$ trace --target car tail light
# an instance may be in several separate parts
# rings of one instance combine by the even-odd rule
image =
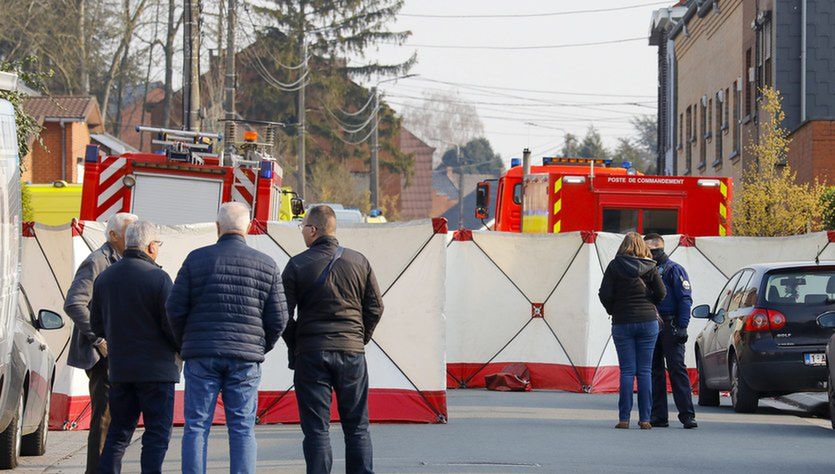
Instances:
[[[786,316],[778,311],[774,310],[768,310],[769,321],[772,331],[781,329],[786,326],[787,320]]]
[[[744,326],[744,330],[749,332],[766,331],[770,331],[782,329],[786,325],[787,319],[785,315],[778,311],[769,309],[755,308],[753,312],[747,316]]]

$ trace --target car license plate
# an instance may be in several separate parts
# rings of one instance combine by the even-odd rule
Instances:
[[[804,361],[806,365],[815,366],[826,366],[826,353],[805,353],[804,356]]]

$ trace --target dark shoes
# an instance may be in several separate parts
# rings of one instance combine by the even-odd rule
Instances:
[[[694,419],[690,419],[683,422],[683,429],[693,429],[698,427],[698,425]],[[651,421],[650,423],[652,427],[659,428],[665,428],[669,427],[669,423],[666,421]]]

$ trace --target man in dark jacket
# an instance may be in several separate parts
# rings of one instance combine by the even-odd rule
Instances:
[[[182,473],[203,473],[206,469],[207,441],[219,392],[222,396],[229,436],[231,473],[255,473],[257,447],[254,432],[258,387],[265,354],[272,349],[286,326],[288,315],[279,269],[272,257],[248,247],[245,238],[250,222],[249,209],[243,204],[231,202],[221,206],[217,220],[219,239],[216,244],[193,251],[188,256],[178,274],[166,307],[176,341],[181,345],[182,356],[185,361],[185,425],[182,446]]]
[[[146,221],[139,221],[131,224],[127,230],[124,258],[104,271],[95,281],[91,309],[91,325],[93,333],[109,342],[109,377],[111,385],[109,401],[111,420],[104,449],[101,455],[99,469],[103,473],[120,473],[123,455],[129,445],[139,419],[142,414],[145,429],[142,439],[141,468],[144,473],[160,472],[169,444],[173,421],[174,399],[174,386],[179,380],[179,368],[177,362],[177,350],[165,314],[164,306],[172,286],[171,278],[155,263],[161,244],[156,226]]]
[[[67,360],[69,366],[85,370],[89,380],[89,389],[91,409],[91,418],[88,440],[86,464],[86,474],[98,473],[99,457],[104,445],[110,421],[108,406],[108,399],[110,386],[108,378],[107,340],[95,335],[91,328],[90,317],[90,305],[93,294],[94,282],[100,273],[119,260],[125,249],[125,234],[127,226],[138,219],[135,215],[127,213],[117,213],[108,220],[105,232],[107,241],[98,249],[94,251],[81,263],[67,292],[64,308],[65,312],[73,322],[73,327]]]
[[[688,339],[687,331],[692,303],[691,286],[687,272],[681,265],[669,259],[664,250],[664,239],[658,234],[647,234],[645,239],[667,290],[666,296],[656,307],[665,324],[659,335],[654,352],[652,371],[653,385],[653,405],[651,422],[654,427],[669,427],[665,366],[665,360],[675,403],[679,413],[678,417],[685,429],[697,428],[690,381],[685,364],[685,344]]]
[[[301,226],[307,250],[291,259],[282,275],[290,313],[298,307],[298,319],[290,321],[284,336],[295,362],[294,382],[304,438],[303,447],[308,473],[329,473],[332,465],[332,455],[328,431],[332,396],[335,390],[346,447],[346,473],[373,473],[372,450],[368,413],[368,378],[364,349],[383,313],[383,303],[376,279],[367,259],[358,252],[340,247],[336,237],[336,215],[329,206],[317,206],[309,209]]]

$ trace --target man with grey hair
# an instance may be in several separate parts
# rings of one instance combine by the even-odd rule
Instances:
[[[87,474],[98,472],[99,456],[103,448],[110,419],[108,408],[108,394],[110,386],[108,379],[108,346],[106,340],[95,335],[90,327],[90,303],[93,296],[93,284],[100,273],[114,263],[120,260],[125,248],[125,233],[128,225],[137,220],[137,216],[127,213],[117,213],[108,220],[106,230],[106,242],[98,249],[94,251],[81,263],[69,288],[65,300],[64,311],[74,324],[67,359],[68,365],[85,370],[88,376],[91,410],[91,418],[87,451],[86,470]]]
[[[174,386],[179,380],[178,350],[165,313],[165,304],[172,288],[171,278],[155,263],[162,245],[157,227],[148,221],[136,221],[127,228],[125,257],[101,273],[95,282],[91,310],[91,326],[94,333],[110,342],[109,365],[110,392],[109,397],[111,420],[99,466],[101,473],[120,473],[123,455],[130,442],[141,414],[145,428],[142,438],[141,472],[160,472],[168,448],[173,422],[174,398]]]
[[[288,315],[279,267],[271,257],[248,246],[245,238],[250,222],[249,209],[243,204],[232,202],[221,205],[216,222],[219,238],[216,244],[195,250],[189,254],[178,274],[166,307],[169,319],[184,360],[185,396],[184,408],[185,422],[182,444],[182,473],[206,473],[207,442],[215,411],[218,395],[222,396],[229,436],[230,458],[230,471],[236,473],[254,473],[256,468],[256,445],[254,426],[256,419],[257,391],[261,375],[261,364],[284,330]]]

